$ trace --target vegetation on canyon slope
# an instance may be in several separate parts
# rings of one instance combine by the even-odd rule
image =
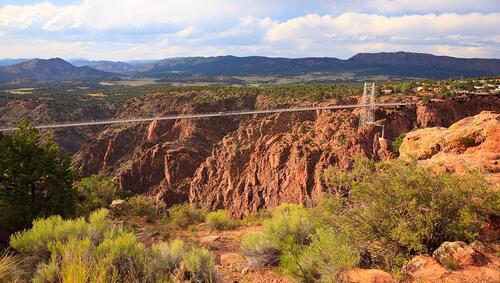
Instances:
[[[5,241],[11,233],[30,227],[33,219],[57,214],[67,218],[75,215],[76,194],[72,186],[75,174],[71,168],[69,158],[60,158],[58,145],[49,137],[42,137],[38,131],[25,121],[21,121],[19,130],[9,136],[5,136],[0,139],[0,243]]]
[[[264,221],[264,233],[247,236],[243,242],[242,251],[255,267],[278,264],[283,272],[306,282],[314,282],[318,280],[329,282],[346,268],[358,266],[367,267],[377,267],[396,272],[412,256],[423,253],[431,253],[445,241],[462,241],[471,242],[477,238],[482,225],[490,215],[500,215],[499,205],[500,193],[490,191],[491,185],[478,172],[472,172],[462,175],[447,173],[437,173],[429,169],[423,168],[412,162],[408,163],[398,160],[376,163],[363,156],[357,156],[351,173],[347,174],[333,167],[325,171],[325,178],[335,194],[323,196],[316,207],[308,209],[298,205],[282,205],[274,211],[271,219]]]
[[[10,136],[0,137],[0,222],[5,241],[12,232],[19,231],[10,237],[10,246],[16,252],[0,256],[0,275],[11,281],[12,276],[36,282],[68,282],[69,278],[85,282],[117,282],[119,277],[127,281],[150,282],[168,282],[172,280],[190,280],[196,282],[217,281],[214,258],[208,250],[177,240],[156,243],[150,247],[142,243],[130,228],[116,225],[119,221],[138,217],[150,222],[161,221],[188,230],[202,223],[212,230],[232,229],[243,223],[263,223],[263,232],[245,236],[241,250],[252,267],[278,266],[279,272],[305,282],[321,281],[334,282],[343,270],[353,267],[376,267],[397,273],[401,266],[413,255],[432,252],[444,241],[462,240],[468,242],[475,240],[481,227],[490,215],[500,216],[500,195],[491,189],[492,185],[477,171],[464,174],[441,173],[420,167],[417,163],[395,160],[376,163],[362,156],[356,158],[352,170],[348,172],[332,167],[325,170],[322,177],[329,187],[329,192],[318,199],[316,207],[305,207],[295,204],[284,204],[270,212],[261,212],[259,216],[241,222],[231,219],[225,210],[211,212],[188,205],[178,205],[167,209],[163,203],[147,196],[133,196],[120,191],[116,183],[104,176],[93,176],[74,182],[74,175],[67,160],[59,157],[57,146],[49,139],[42,138],[36,130],[24,122],[19,131]],[[122,215],[104,210],[116,198],[126,199],[130,207]],[[34,260],[34,269],[19,267],[19,258]],[[217,100],[216,96],[207,101]]]
[[[179,240],[173,242],[169,245],[165,243],[157,243],[148,248],[138,241],[134,234],[114,225],[108,217],[108,211],[103,209],[92,212],[88,219],[80,218],[72,220],[64,220],[59,216],[53,216],[46,219],[39,219],[33,222],[33,227],[29,230],[12,235],[10,245],[18,251],[35,257],[36,267],[32,280],[34,282],[171,282],[175,277],[180,280],[189,280],[193,282],[203,282],[215,279],[214,261],[208,250],[188,245]]]

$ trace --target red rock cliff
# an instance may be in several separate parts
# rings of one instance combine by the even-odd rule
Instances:
[[[380,128],[368,126],[358,130],[357,111],[342,110],[278,114],[228,119],[215,119],[166,121],[148,124],[108,128],[84,146],[75,158],[74,163],[82,175],[103,172],[116,176],[123,188],[139,193],[148,193],[163,199],[169,204],[187,201],[209,204],[211,209],[226,208],[235,216],[242,216],[261,208],[272,208],[284,202],[311,204],[315,194],[326,189],[321,181],[321,172],[325,167],[336,164],[346,168],[350,166],[352,154],[362,152],[375,159],[389,158],[395,154],[390,152],[388,143],[379,143]],[[397,109],[377,110],[377,119],[386,126],[386,138],[392,140],[400,134],[420,126],[447,126],[463,118],[477,114],[484,110],[500,110],[500,98],[492,96],[458,101],[444,100]],[[158,94],[136,98],[125,106],[118,117],[129,117],[143,113],[176,113],[215,112],[238,109],[252,109],[262,104],[261,97],[247,96],[226,99],[210,103],[191,103],[200,93]],[[347,102],[328,101],[327,104]]]

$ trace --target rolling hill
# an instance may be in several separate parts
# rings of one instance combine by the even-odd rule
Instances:
[[[346,60],[334,58],[273,58],[256,56],[246,57],[225,56],[213,57],[195,57],[173,58],[133,65],[121,62],[114,62],[94,61],[90,66],[100,70],[107,71],[160,77],[173,74],[184,74],[214,76],[293,76],[314,73],[326,73],[335,74],[349,72],[367,76],[382,75],[408,77],[437,78],[487,76],[500,74],[500,59],[467,59],[419,53],[399,52],[392,53],[360,53]]]
[[[77,59],[79,60],[69,60],[69,62],[75,66],[80,67],[87,66],[97,70],[113,73],[129,73],[133,71],[133,66],[129,64],[122,62],[105,61],[105,60],[94,61],[82,59]]]
[[[392,53],[360,53],[346,60],[334,58],[274,58],[257,56],[243,57],[232,56],[171,58],[154,61],[132,61],[124,62],[102,61],[91,61],[83,59],[71,60],[71,64],[59,58],[47,60],[36,59],[5,67],[0,67],[0,81],[5,81],[22,78],[27,78],[41,80],[81,80],[107,78],[113,75],[109,73],[163,78],[167,77],[190,76],[194,77],[205,76],[213,78],[217,76],[231,77],[244,76],[297,76],[315,73],[328,74],[343,74],[350,73],[360,77],[383,76],[402,78],[418,78],[441,79],[456,77],[500,76],[500,59],[468,59],[419,53],[399,52]]]
[[[80,67],[76,67],[60,58],[47,59],[49,60],[38,59],[34,59],[13,65],[0,67],[0,82],[4,82],[21,79],[46,80],[62,81],[77,80],[88,80],[110,78],[114,76],[113,74],[91,68],[87,66]]]
[[[413,76],[429,78],[440,78],[457,77],[461,76],[468,77],[495,75],[500,75],[500,59],[469,59],[457,58],[446,56],[437,56],[429,54],[419,53],[397,52],[395,53],[361,53],[354,56],[347,60],[348,64],[358,69],[367,69],[366,73],[377,74],[398,75]]]

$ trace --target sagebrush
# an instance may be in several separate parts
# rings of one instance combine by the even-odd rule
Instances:
[[[138,241],[135,235],[120,228],[114,226],[112,221],[108,218],[108,210],[101,209],[92,213],[87,221],[83,218],[71,220],[64,220],[59,215],[34,221],[32,229],[12,235],[10,243],[12,247],[23,254],[34,256],[38,259],[36,270],[30,281],[37,282],[171,282],[175,278],[180,281],[190,280],[197,282],[215,282],[217,277],[214,260],[208,250],[201,248],[190,246],[181,241],[175,241],[170,244],[162,243],[155,244],[149,249]]]

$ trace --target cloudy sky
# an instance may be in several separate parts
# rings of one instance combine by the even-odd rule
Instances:
[[[155,59],[170,57],[232,55],[242,56],[257,55],[290,57],[323,56],[346,58],[360,52],[401,51],[421,52],[462,57],[477,57],[500,58],[500,0],[373,0],[369,1],[349,0],[81,0],[53,0],[49,1],[25,0],[0,0],[0,58],[47,58],[52,57],[102,59],[110,60]]]

